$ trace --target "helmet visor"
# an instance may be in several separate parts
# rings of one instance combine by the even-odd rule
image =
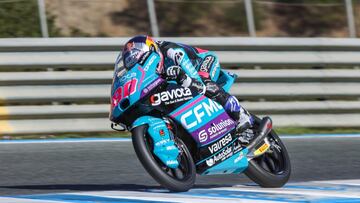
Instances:
[[[124,61],[124,65],[127,69],[131,69],[140,59],[141,57],[144,53],[144,51],[136,48],[133,48],[133,49],[126,51],[123,56]]]

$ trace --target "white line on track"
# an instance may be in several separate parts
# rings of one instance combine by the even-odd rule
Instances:
[[[227,202],[242,202],[255,203],[262,202],[266,203],[273,202],[336,202],[360,202],[360,179],[356,180],[317,181],[297,183],[290,183],[282,188],[261,188],[257,186],[236,185],[232,187],[208,188],[198,188],[182,193],[170,193],[165,190],[124,191],[99,191],[71,193],[45,194],[37,195],[15,196],[11,198],[7,197],[0,197],[0,202],[11,202],[38,203],[46,201],[49,202],[53,201],[62,202],[76,202],[78,203],[93,202],[103,203],[108,202],[148,202],[152,201],[163,202],[194,202],[198,203]]]

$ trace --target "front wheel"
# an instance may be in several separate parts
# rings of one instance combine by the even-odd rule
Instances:
[[[160,184],[171,191],[176,192],[181,192],[188,191],[194,184],[196,176],[196,171],[194,162],[192,158],[191,154],[185,144],[180,139],[176,138],[175,142],[180,151],[179,158],[178,156],[179,164],[178,168],[174,169],[168,167],[164,164],[153,154],[153,150],[154,146],[151,137],[147,133],[147,128],[146,124],[141,126],[137,127],[132,130],[132,140],[135,151],[139,159],[143,166],[150,175]]]
[[[249,178],[262,187],[282,187],[289,179],[291,172],[291,168],[290,159],[287,151],[285,146],[273,129],[267,136],[267,137],[271,144],[270,148],[267,152],[260,156],[249,161],[249,166],[245,172],[245,173]],[[255,128],[259,125],[260,121],[259,117],[254,116],[255,120]]]

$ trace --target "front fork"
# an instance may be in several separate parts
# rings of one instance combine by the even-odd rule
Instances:
[[[268,117],[264,117],[261,121],[259,128],[259,131],[257,135],[251,142],[247,147],[247,148],[249,151],[248,155],[247,156],[249,160],[257,157],[260,156],[269,150],[271,144],[270,143],[267,137],[267,135],[271,132],[272,128],[272,120]]]

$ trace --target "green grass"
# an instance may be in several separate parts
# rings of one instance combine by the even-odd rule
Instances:
[[[45,134],[37,135],[33,134],[25,135],[19,135],[3,136],[0,138],[4,140],[13,139],[52,139],[75,138],[130,138],[130,132],[113,132],[85,133],[74,133],[52,134]],[[356,133],[360,133],[360,128],[313,128],[291,127],[285,127],[283,128],[276,128],[276,132],[280,135],[286,134],[287,135],[312,134],[335,134]]]

